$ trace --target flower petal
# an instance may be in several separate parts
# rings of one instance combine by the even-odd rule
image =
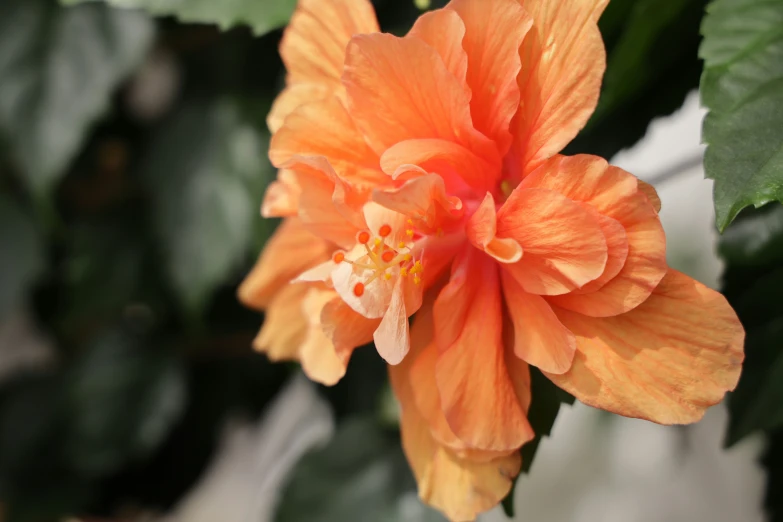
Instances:
[[[269,155],[273,164],[279,167],[287,163],[295,156],[323,156],[342,179],[357,183],[390,183],[389,179],[379,169],[379,157],[367,145],[342,104],[335,96],[324,100],[303,105],[290,114],[283,125],[272,138]]]
[[[559,374],[565,373],[571,366],[576,349],[576,338],[559,320],[545,299],[540,296],[524,292],[516,280],[504,271],[502,275],[503,290],[507,309],[513,323],[514,333],[514,354],[519,358],[543,371]]]
[[[444,414],[454,434],[469,447],[493,451],[512,451],[533,438],[533,433],[510,379],[505,360],[505,351],[502,338],[502,309],[498,270],[494,260],[471,247],[455,261],[450,281],[437,298],[434,309],[436,342],[440,353],[436,367],[436,376]]]
[[[518,242],[511,238],[499,238],[496,233],[497,217],[494,199],[491,193],[487,193],[482,203],[469,220],[466,227],[466,235],[473,245],[482,250],[487,254],[502,263],[516,263],[523,257],[523,249]]]
[[[452,0],[445,9],[457,11],[466,26],[463,46],[468,57],[467,82],[472,91],[471,112],[476,129],[495,141],[502,156],[507,152],[512,140],[510,123],[520,104],[520,90],[516,80],[521,66],[519,48],[534,22],[516,0]]]
[[[271,108],[266,120],[268,128],[272,134],[276,133],[282,126],[287,116],[293,112],[300,106],[305,104],[327,99],[333,95],[333,90],[324,85],[315,83],[298,83],[286,87],[276,98]]]
[[[435,49],[416,38],[400,38],[387,34],[378,34],[354,36],[348,47],[343,83],[346,88],[349,112],[371,147],[380,154],[399,142],[412,139],[439,139],[459,144],[500,168],[500,159],[494,143],[473,128],[470,112],[470,90],[449,72]]]
[[[510,491],[513,479],[519,472],[521,465],[520,453],[515,451],[507,455],[487,461],[475,461],[459,457],[435,440],[432,435],[428,422],[417,408],[410,370],[414,354],[413,352],[399,365],[389,367],[391,382],[402,411],[401,426],[403,448],[418,483],[419,495],[423,501],[444,513],[450,520],[461,521],[474,520],[477,515],[496,506]]]
[[[662,205],[660,198],[655,188],[650,184],[640,179],[637,180],[639,190],[644,193],[656,212],[660,212]]]
[[[518,0],[535,21],[519,50],[522,65],[518,80],[522,103],[513,124],[515,144],[514,149],[522,178],[542,162],[560,151],[574,138],[595,110],[606,65],[606,54],[597,22],[609,0]]]
[[[386,362],[391,365],[398,365],[407,354],[410,349],[410,339],[408,315],[405,305],[405,300],[403,288],[404,278],[400,277],[395,284],[389,306],[373,336],[377,351]]]
[[[329,258],[330,245],[325,241],[315,236],[307,230],[297,218],[287,218],[277,229],[266,245],[255,266],[239,287],[238,298],[246,306],[261,310],[267,306],[274,295],[300,273],[324,261]]]
[[[413,178],[407,181],[399,188],[386,190],[375,189],[372,194],[373,201],[385,207],[410,218],[417,229],[426,234],[436,234],[438,229],[443,229],[451,225],[463,215],[462,203],[458,198],[450,196],[446,193],[445,186],[441,177],[433,174],[425,174]]]
[[[734,389],[740,374],[743,357],[744,331],[736,315],[723,296],[679,272],[670,270],[647,300],[635,309],[619,316],[606,318],[592,318],[561,309],[556,311],[563,324],[575,334],[577,339],[577,353],[571,370],[563,375],[547,375],[553,382],[586,404],[626,416],[641,418],[664,424],[681,424],[699,421],[707,408],[719,402],[727,391]]]
[[[295,172],[283,169],[278,171],[277,180],[271,183],[267,188],[261,210],[262,216],[266,218],[277,217],[291,217],[297,215],[301,190]]]
[[[552,303],[586,315],[597,317],[613,316],[630,310],[644,301],[663,277],[667,271],[665,236],[659,217],[646,196],[638,187],[636,178],[621,169],[610,165],[601,158],[585,154],[571,157],[557,156],[548,161],[524,180],[520,187],[539,187],[556,191],[575,201],[584,202],[601,214],[618,222],[623,226],[628,244],[628,253],[623,267],[616,276],[595,290],[590,284],[571,294],[548,298]]]
[[[491,163],[460,144],[441,139],[410,139],[395,144],[384,152],[380,161],[382,170],[390,175],[395,176],[399,168],[406,165],[415,165],[428,172],[436,173],[442,177],[450,193],[458,193],[464,191],[465,184],[480,191],[484,191],[493,189],[500,175],[498,164]]]
[[[302,312],[307,319],[308,328],[306,337],[299,350],[299,357],[304,373],[312,380],[328,386],[336,384],[345,374],[350,353],[345,351],[338,355],[333,345],[323,332],[320,318],[325,305],[337,296],[334,291],[310,288],[302,302]],[[290,320],[287,316],[278,320],[284,322]]]
[[[339,357],[348,357],[354,349],[372,341],[374,332],[380,323],[380,319],[367,319],[354,311],[338,296],[325,305],[321,314],[321,325],[325,335],[332,343]]]
[[[526,292],[542,295],[556,295],[565,293],[580,287],[597,278],[603,273],[608,257],[606,240],[599,224],[592,213],[581,205],[554,191],[518,186],[498,212],[497,236],[514,239],[521,245],[524,254],[519,262],[504,266],[519,282]]]
[[[379,30],[373,7],[369,0],[299,0],[298,5],[285,31],[280,46],[280,52],[288,73],[287,79],[289,84],[301,83],[322,84],[335,90],[340,87],[340,76],[342,72],[346,46],[354,34],[373,33]]]
[[[313,286],[301,284],[284,286],[273,298],[268,305],[263,325],[253,344],[254,349],[262,353],[266,353],[271,361],[298,361],[300,347],[308,332],[308,320],[302,309],[304,298]]]
[[[420,39],[437,51],[447,69],[458,81],[465,83],[468,65],[468,58],[462,46],[463,39],[465,34],[465,26],[458,14],[449,10],[439,9],[425,13],[418,18],[406,37]]]
[[[306,187],[300,195],[298,213],[301,222],[316,235],[339,245],[344,248],[351,248],[355,243],[356,232],[366,227],[361,209],[368,196],[357,187],[347,182],[338,176],[327,160],[321,156],[295,156],[284,164],[285,168],[295,172],[300,186]]]

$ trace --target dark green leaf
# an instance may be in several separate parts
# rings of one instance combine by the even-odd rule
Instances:
[[[110,97],[120,81],[132,71],[145,55],[152,41],[153,25],[149,19],[138,13],[110,9],[101,5],[87,5],[71,9],[61,8],[53,0],[4,0],[0,5],[0,136],[7,144],[29,187],[39,195],[45,194],[63,173],[78,151],[90,126],[107,110]]]
[[[586,127],[568,148],[568,153],[590,153],[609,158],[622,149],[631,146],[643,137],[651,120],[656,117],[670,114],[681,106],[687,94],[698,86],[701,67],[697,54],[699,40],[698,29],[706,0],[613,0],[608,6],[599,23],[607,48],[608,57],[601,98],[595,113]]]
[[[114,471],[127,461],[145,456],[157,447],[178,419],[185,405],[185,384],[183,371],[178,361],[170,353],[156,351],[154,347],[146,347],[129,334],[116,331],[100,337],[72,368],[66,389],[67,413],[70,423],[66,436],[66,453],[72,467],[89,476],[100,475]]]
[[[746,219],[738,220],[734,225],[726,230],[721,239],[719,247],[719,254],[727,263],[746,266],[762,266],[783,259],[783,205],[770,205]]]
[[[192,314],[200,313],[214,289],[229,278],[239,266],[253,241],[254,223],[260,220],[259,211],[261,197],[258,180],[264,178],[267,166],[261,136],[252,126],[243,122],[233,106],[226,104],[204,105],[192,104],[185,107],[154,137],[151,150],[143,167],[143,174],[153,202],[153,216],[161,251],[165,256],[165,269],[186,310]]]
[[[717,226],[722,232],[742,209],[750,205],[760,206],[774,200],[783,201],[783,2],[768,0],[712,0],[702,28],[704,41],[699,54],[706,62],[701,84],[702,102],[710,111],[703,124],[703,139],[708,145],[705,157],[706,176],[715,180],[714,195]]]
[[[340,428],[332,441],[323,449],[304,457],[297,466],[281,501],[276,520],[280,522],[297,522],[305,519],[314,522],[342,522],[348,520],[370,520],[380,522],[435,522],[444,520],[441,516],[417,502],[412,502],[415,497],[415,486],[400,448],[399,439],[382,432],[373,421],[353,419],[345,422]]]
[[[575,399],[569,394],[557,387],[536,368],[531,367],[531,393],[532,401],[528,413],[528,418],[536,437],[521,448],[522,461],[522,473],[528,473],[531,467],[540,442],[544,437],[549,436],[560,409],[561,404],[573,404]],[[514,509],[513,498],[517,482],[515,481],[514,485],[502,503],[504,511],[509,517],[514,517]]]
[[[780,493],[783,489],[783,430],[778,430],[770,435],[761,462],[766,472],[766,492],[764,502],[764,506],[768,515],[767,522],[783,522],[783,497]]]
[[[237,25],[248,25],[255,35],[261,35],[284,25],[290,17],[296,5],[296,0],[135,0],[103,0],[114,6],[124,8],[136,8],[143,9],[155,15],[166,16],[174,16],[186,23],[202,23],[217,24],[221,29],[225,30]],[[60,0],[67,5],[88,2],[93,0]]]
[[[0,264],[0,320],[14,307],[20,305],[30,286],[41,273],[44,267],[44,258],[43,245],[37,229],[32,219],[13,203],[0,195]]]

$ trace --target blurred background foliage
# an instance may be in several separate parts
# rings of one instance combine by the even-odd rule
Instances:
[[[0,515],[10,522],[47,521],[74,514],[120,519],[144,511],[167,512],[196,484],[217,450],[223,428],[233,417],[258,418],[297,368],[272,364],[249,348],[262,318],[238,305],[234,292],[277,223],[258,217],[262,195],[274,172],[265,155],[269,137],[264,118],[285,77],[276,47],[295,0],[0,0],[0,330],[19,323],[42,338],[47,350],[32,363],[17,353],[25,343],[7,342],[0,347]],[[783,13],[776,3],[759,0],[714,0],[710,22],[703,21],[707,0],[612,0],[600,23],[608,51],[608,67],[598,111],[567,153],[588,152],[609,158],[643,138],[651,119],[676,111],[703,76],[702,96],[711,113],[705,126],[708,176],[715,178],[718,225],[723,229],[743,207],[782,198]],[[431,511],[405,501],[415,489],[400,449],[382,361],[370,350],[358,350],[345,379],[333,388],[319,390],[336,415],[337,433],[330,446],[303,459],[284,493],[278,520],[357,520],[357,513],[372,513],[371,521],[439,520]],[[759,429],[774,433],[765,460],[770,469],[768,508],[783,514],[778,485],[783,479],[783,418],[783,215],[779,204],[744,212],[723,238],[719,251],[726,261],[726,292],[748,329],[748,362],[741,385],[731,399],[730,444]],[[523,449],[528,469],[539,441],[550,432],[561,402],[573,402],[536,374],[531,418],[539,438]],[[408,30],[425,1],[374,0],[382,28],[398,35]],[[749,20],[740,42],[731,20],[744,16]],[[706,40],[699,60],[702,23]]]

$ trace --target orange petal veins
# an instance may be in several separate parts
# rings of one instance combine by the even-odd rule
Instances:
[[[283,169],[278,171],[277,180],[271,183],[267,188],[262,205],[261,212],[262,216],[266,218],[277,217],[291,217],[297,215],[301,190],[295,173],[294,172]]]
[[[276,133],[283,124],[288,115],[295,111],[298,107],[304,104],[326,99],[332,96],[333,92],[329,87],[319,84],[293,84],[285,88],[276,98],[271,108],[266,120],[268,128],[272,134]]]
[[[407,354],[410,348],[410,338],[408,318],[409,314],[406,308],[403,286],[406,280],[400,276],[396,281],[388,308],[373,336],[378,353],[388,364],[393,365],[399,364]]]
[[[520,90],[516,80],[521,67],[519,49],[534,20],[522,9],[517,0],[452,0],[445,9],[457,11],[465,24],[465,35],[463,46],[468,57],[467,82],[472,92],[471,111],[475,128],[495,141],[502,156],[507,152],[512,140],[510,123],[520,104]]]
[[[526,413],[517,397],[506,366],[502,336],[502,309],[498,270],[495,261],[475,249],[469,249],[455,261],[450,282],[444,288],[436,300],[434,310],[436,342],[440,353],[436,367],[436,376],[444,414],[454,434],[469,447],[493,451],[512,451],[533,438],[533,432],[526,417]]]
[[[325,335],[332,343],[339,357],[348,358],[355,348],[370,343],[373,339],[373,335],[380,323],[381,319],[367,319],[351,309],[341,298],[335,298],[325,305],[321,313],[321,324]]]
[[[497,217],[494,199],[491,193],[487,193],[482,203],[469,220],[466,227],[466,235],[473,245],[482,250],[487,254],[502,263],[516,263],[523,257],[523,249],[517,241],[511,238],[497,238]]]
[[[338,176],[327,160],[321,156],[295,156],[283,166],[296,173],[300,186],[306,187],[300,195],[298,213],[301,222],[315,234],[344,248],[351,248],[355,243],[355,234],[365,227],[362,209],[367,197],[358,187],[347,182]]]
[[[462,42],[465,35],[465,26],[458,14],[453,11],[441,9],[425,13],[417,19],[407,37],[420,39],[437,51],[449,72],[460,82],[465,82],[468,68],[468,58],[462,46]]]
[[[597,22],[609,0],[519,0],[523,7],[532,17],[534,22],[520,49],[522,67],[518,79],[522,103],[512,126],[515,134],[515,153],[518,157],[521,177],[530,172],[540,163],[563,149],[587,122],[597,105],[602,79],[606,66],[606,54]]]
[[[572,292],[572,294],[585,294],[593,292],[600,289],[617,276],[622,270],[628,258],[629,247],[628,240],[624,226],[618,221],[599,213],[588,205],[583,205],[592,213],[599,224],[606,240],[608,257],[606,265],[603,272],[599,277],[580,288]]]
[[[503,290],[508,312],[513,323],[515,356],[544,371],[557,374],[565,373],[571,367],[576,349],[576,338],[559,320],[545,299],[537,295],[526,293],[512,276],[504,272],[502,276]]]
[[[261,310],[269,304],[272,297],[300,273],[328,259],[331,249],[328,243],[310,233],[297,218],[287,218],[279,227],[267,243],[255,266],[239,287],[238,292],[239,300],[248,307]]]
[[[288,73],[287,79],[289,84],[304,83],[318,84],[330,87],[333,91],[339,88],[346,47],[354,34],[373,33],[379,30],[373,7],[369,0],[299,0],[298,5],[285,32],[280,45],[280,52]]]
[[[269,303],[263,325],[253,344],[254,349],[262,353],[266,353],[271,361],[298,361],[300,347],[308,332],[308,322],[302,308],[305,297],[310,289],[307,285],[288,285],[280,290]]]
[[[615,317],[592,318],[564,310],[555,310],[563,323],[577,337],[577,353],[571,370],[563,375],[546,375],[556,384],[586,404],[626,416],[640,418],[663,424],[682,424],[698,421],[707,408],[719,402],[727,391],[734,389],[740,374],[743,357],[744,331],[736,315],[723,296],[681,273],[670,270],[648,299],[634,310]]]
[[[287,163],[295,156],[324,156],[338,175],[348,181],[374,184],[388,182],[388,178],[380,171],[379,158],[367,145],[342,104],[337,98],[333,97],[328,99],[303,105],[292,113],[271,140],[269,155],[273,164],[279,167]]]
[[[655,188],[650,184],[638,178],[638,187],[641,192],[643,192],[653,207],[657,211],[655,212],[660,212],[662,205],[660,198]]]
[[[423,232],[430,234],[436,233],[439,228],[447,227],[462,215],[462,202],[457,198],[447,195],[442,177],[432,174],[426,174],[409,180],[397,189],[383,190],[377,189],[373,191],[372,198],[374,202],[408,217],[413,220],[416,228]]]
[[[498,212],[497,233],[499,237],[512,238],[520,244],[525,254],[517,263],[503,266],[519,281],[526,292],[542,295],[556,295],[565,293],[580,287],[597,278],[603,273],[608,257],[606,240],[599,224],[592,213],[581,205],[554,191],[527,187],[519,185]]]
[[[616,315],[632,309],[646,299],[667,271],[665,235],[658,216],[645,194],[639,190],[636,178],[621,169],[611,166],[601,158],[585,154],[571,157],[557,156],[548,161],[524,180],[520,187],[541,187],[559,192],[576,201],[584,202],[601,214],[617,221],[624,227],[628,248],[627,257],[621,271],[613,278],[590,293],[584,293],[593,290],[589,284],[580,291],[568,295],[549,298],[552,303],[586,315],[601,317]]]
[[[485,191],[494,188],[500,176],[499,164],[493,164],[460,144],[441,139],[412,139],[399,142],[388,149],[381,155],[381,168],[388,174],[394,176],[401,167],[407,165],[415,165],[426,171],[439,174],[444,180],[450,192],[457,192],[466,184],[480,191]]]
[[[452,521],[472,521],[479,514],[496,506],[510,491],[513,479],[519,472],[521,465],[519,452],[513,452],[508,455],[488,461],[474,461],[459,457],[435,440],[432,435],[427,421],[418,410],[414,396],[410,368],[417,355],[418,348],[414,346],[412,351],[400,365],[389,367],[391,383],[402,410],[401,426],[403,447],[418,484],[419,495],[423,501],[441,511]]]
[[[449,72],[436,50],[417,38],[398,38],[388,34],[356,35],[347,48],[345,69],[342,79],[346,89],[349,112],[372,148],[379,154],[401,141],[416,139],[439,139],[457,143],[499,166],[500,160],[497,150],[491,141],[473,128],[470,112],[470,90]]]
[[[321,316],[324,306],[337,295],[333,291],[314,288],[309,288],[301,304],[303,314],[306,318],[308,326],[307,334],[299,350],[299,359],[305,374],[311,379],[322,384],[329,386],[336,384],[345,374],[350,352],[344,352],[338,355],[334,347],[323,331],[321,323]],[[289,317],[281,318],[280,322],[288,321]]]
[[[477,461],[487,462],[501,456],[509,455],[510,451],[487,451],[470,448],[454,434],[449,426],[441,406],[440,394],[436,380],[436,365],[439,354],[434,338],[433,309],[433,291],[415,317],[411,331],[411,351],[404,363],[409,369],[408,378],[414,384],[411,388],[417,409],[429,424],[432,436],[438,443],[447,447],[459,457]]]

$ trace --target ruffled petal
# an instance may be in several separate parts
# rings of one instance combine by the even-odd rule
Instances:
[[[559,320],[545,299],[537,295],[526,293],[513,277],[504,272],[502,277],[503,291],[508,312],[513,323],[514,335],[513,351],[517,357],[542,370],[557,374],[565,373],[571,367],[576,349],[576,338]]]
[[[256,264],[238,289],[238,298],[244,305],[261,311],[270,303],[270,299],[300,273],[328,259],[331,247],[329,243],[315,236],[307,230],[297,218],[288,218],[281,224],[267,243]]]
[[[463,215],[463,204],[458,198],[447,195],[442,178],[433,174],[425,174],[410,179],[398,188],[389,190],[375,189],[372,195],[373,201],[387,208],[395,211],[411,219],[416,229],[427,234],[436,234],[439,229],[447,228]]]
[[[306,294],[301,304],[302,312],[306,318],[308,327],[306,336],[299,350],[299,359],[305,374],[312,380],[328,386],[336,384],[345,374],[351,352],[344,351],[339,356],[329,338],[324,334],[321,322],[321,316],[324,306],[336,296],[335,292],[311,287]],[[289,317],[278,318],[278,322],[290,321]]]
[[[350,308],[341,298],[337,297],[326,304],[321,312],[321,324],[324,334],[332,343],[339,357],[348,358],[354,349],[369,343],[373,340],[373,335],[380,323],[380,319],[367,319]]]
[[[355,243],[356,233],[365,227],[362,209],[368,198],[368,192],[363,192],[360,187],[347,182],[338,176],[327,160],[321,156],[295,156],[284,164],[285,168],[295,172],[299,184],[303,189],[299,198],[298,215],[304,226],[314,234],[345,248],[351,248]]]
[[[415,165],[428,172],[436,173],[442,177],[450,193],[458,193],[463,191],[464,187],[472,187],[480,191],[484,191],[493,189],[498,179],[499,173],[498,166],[476,154],[464,146],[457,143],[441,139],[412,139],[398,142],[384,152],[380,161],[382,170],[391,176],[397,177],[400,168],[409,165]]]
[[[276,133],[282,126],[287,116],[293,112],[302,105],[326,99],[333,95],[333,90],[323,84],[303,83],[288,86],[278,95],[273,104],[267,117],[267,126],[272,134]]]
[[[638,181],[638,187],[641,192],[643,192],[657,213],[661,211],[662,203],[656,189],[650,184],[640,179],[636,181]]]
[[[252,344],[255,350],[266,354],[271,361],[298,361],[300,348],[308,332],[309,324],[302,308],[305,297],[312,287],[304,284],[292,284],[281,289],[270,302],[267,309],[263,326]]]
[[[342,104],[335,96],[321,101],[303,105],[290,114],[283,125],[273,137],[270,146],[269,156],[273,164],[279,167],[287,163],[295,156],[324,156],[339,176],[349,182],[375,184],[390,183],[389,179],[380,170],[379,157],[367,145]]]
[[[466,26],[463,46],[468,57],[467,82],[472,92],[471,111],[475,128],[495,141],[502,156],[507,152],[512,140],[510,123],[520,104],[520,90],[516,80],[521,66],[519,48],[534,22],[516,0],[452,0],[445,9],[457,11]]]
[[[497,217],[494,199],[491,193],[487,193],[482,203],[469,220],[466,227],[466,235],[473,245],[482,250],[488,255],[502,263],[516,263],[523,257],[523,250],[520,244],[512,238],[497,238]]]
[[[499,172],[500,160],[495,144],[473,128],[470,112],[470,90],[449,72],[436,50],[417,38],[398,38],[387,33],[355,36],[348,45],[343,83],[346,88],[349,112],[371,147],[380,154],[399,142],[414,139],[439,139],[459,144],[496,166],[495,170]]]
[[[607,281],[603,276],[597,281],[602,284],[595,288],[588,284],[579,291],[567,295],[548,298],[552,303],[586,315],[604,317],[621,314],[644,302],[667,271],[665,235],[658,216],[647,197],[639,188],[636,178],[621,169],[611,166],[601,158],[584,154],[572,157],[558,156],[548,161],[524,180],[520,187],[539,187],[558,192],[575,201],[586,203],[600,214],[619,222],[624,229],[628,250],[624,264],[616,276]],[[619,236],[604,228],[609,244],[619,240]]]
[[[405,305],[405,299],[403,287],[404,278],[400,277],[395,284],[389,305],[373,337],[377,351],[386,362],[391,365],[399,364],[410,350],[409,315]]]
[[[493,451],[512,451],[533,438],[533,433],[510,379],[505,360],[505,350],[502,337],[502,308],[498,270],[495,261],[474,249],[468,249],[455,261],[450,281],[437,298],[434,309],[436,342],[440,353],[436,367],[436,376],[444,414],[454,434],[469,447]]]
[[[520,179],[530,172],[542,162],[562,150],[586,124],[596,107],[606,63],[606,54],[597,22],[609,0],[519,0],[523,7],[533,18],[533,25],[520,48],[521,70],[518,79],[522,103],[512,126],[514,130],[514,153]]]
[[[408,38],[417,38],[431,46],[440,56],[448,71],[459,81],[465,83],[468,65],[468,58],[462,45],[465,34],[465,24],[456,12],[448,10],[440,9],[425,13],[418,18],[408,34]]]
[[[400,365],[389,367],[391,382],[402,411],[401,426],[403,447],[418,484],[419,495],[423,501],[444,513],[450,520],[459,521],[474,520],[477,515],[496,506],[510,491],[513,479],[519,472],[521,465],[520,453],[515,451],[503,456],[487,460],[472,460],[458,456],[434,438],[428,421],[418,409],[414,391],[420,385],[412,378],[411,367],[424,345],[415,343],[415,334],[413,350]]]
[[[740,375],[743,354],[744,331],[736,315],[723,296],[679,272],[670,270],[647,300],[632,311],[615,317],[593,318],[556,308],[558,316],[565,326],[575,334],[577,341],[577,353],[571,370],[563,375],[547,375],[553,382],[586,404],[626,416],[641,418],[664,424],[683,424],[698,421],[707,408],[721,401],[727,391],[733,390]]]
[[[333,90],[339,89],[346,47],[354,34],[373,33],[379,31],[378,25],[374,10],[369,0],[299,0],[297,7],[284,33],[280,46],[280,52],[288,73],[287,79],[289,84],[306,83],[328,86]]]
[[[608,258],[607,243],[600,226],[593,213],[581,205],[554,191],[518,186],[498,212],[497,236],[516,240],[524,252],[520,262],[503,266],[517,279],[526,292],[542,295],[559,295],[581,287],[603,274]]]

